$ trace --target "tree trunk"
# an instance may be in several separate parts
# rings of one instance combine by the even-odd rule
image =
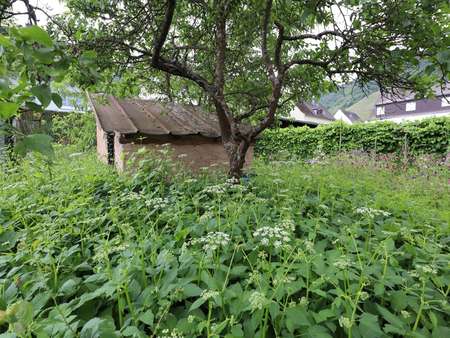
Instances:
[[[238,143],[233,143],[225,147],[228,153],[229,159],[229,171],[228,175],[238,179],[242,177],[243,172],[242,170],[244,166],[246,154],[249,148],[250,144],[246,141],[243,140]]]

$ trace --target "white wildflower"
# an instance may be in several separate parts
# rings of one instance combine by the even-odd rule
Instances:
[[[214,290],[203,290],[200,296],[202,298],[205,300],[219,296],[219,292]]]
[[[391,215],[392,214],[383,210],[376,209],[365,207],[361,207],[356,209],[356,213],[363,215],[365,215],[372,218],[376,216],[382,216],[387,217]]]
[[[313,254],[315,253],[314,244],[312,241],[306,240],[304,241],[305,249],[308,253]]]
[[[273,283],[275,286],[280,285],[281,285],[294,282],[297,279],[293,276],[285,275],[287,276],[282,276],[276,277],[274,278]]]
[[[247,281],[248,286],[249,285],[253,283],[256,285],[258,285],[261,279],[261,275],[260,273],[256,271],[252,271],[249,275],[249,277]]]
[[[269,302],[263,293],[256,291],[250,295],[249,300],[252,311],[259,310],[263,309]]]
[[[309,303],[308,299],[307,298],[303,296],[304,297],[301,297],[299,304],[303,306],[307,306]]]
[[[153,209],[158,210],[163,209],[167,207],[169,203],[169,200],[166,198],[154,197],[156,198],[150,199],[145,201],[146,206]]]
[[[173,330],[166,329],[162,330],[162,335],[157,337],[158,338],[184,338],[184,336],[182,334],[178,329],[174,328]]]
[[[197,179],[193,178],[188,178],[190,179],[187,179],[183,182],[187,184],[192,184],[197,182]]]
[[[417,265],[416,268],[417,270],[421,270],[423,273],[436,275],[437,273],[437,269],[434,267],[430,265]]]
[[[352,320],[350,318],[343,316],[342,315],[339,319],[339,325],[344,328],[350,329],[353,325]]]
[[[367,300],[369,298],[369,294],[365,291],[361,291],[360,294],[360,299],[363,301]]]
[[[221,184],[217,184],[219,185],[208,186],[203,189],[203,193],[210,194],[224,194],[226,191],[227,186]]]
[[[410,313],[407,311],[406,310],[402,310],[401,313],[402,317],[406,319],[410,317]]]
[[[352,265],[351,261],[345,256],[341,256],[340,258],[333,263],[333,266],[337,267],[337,268],[342,270],[346,269]]]
[[[221,247],[225,247],[230,241],[230,236],[227,234],[223,232],[211,232],[207,234],[207,235],[192,241],[193,244],[203,244],[202,248],[206,251],[213,251]]]
[[[279,248],[289,243],[291,239],[292,233],[295,228],[295,226],[293,222],[289,220],[286,220],[273,227],[267,226],[261,227],[254,231],[253,237],[259,240],[261,245],[266,246],[272,245],[276,248]]]

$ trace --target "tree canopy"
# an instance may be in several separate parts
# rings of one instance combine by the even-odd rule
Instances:
[[[433,84],[445,84],[450,68],[448,0],[315,0],[299,1],[287,0],[271,1],[198,0],[194,1],[68,0],[69,13],[53,21],[53,32],[70,46],[73,53],[79,56],[89,51],[91,57],[95,56],[100,72],[95,80],[82,73],[78,80],[86,85],[95,84],[96,90],[126,95],[135,94],[144,89],[151,94],[162,94],[166,99],[186,101],[207,106],[215,110],[219,119],[224,144],[230,155],[230,162],[242,167],[245,151],[258,134],[273,123],[276,114],[290,108],[297,101],[310,99],[340,83],[352,80],[363,86],[373,80],[384,91],[412,90],[423,96],[431,95]]]

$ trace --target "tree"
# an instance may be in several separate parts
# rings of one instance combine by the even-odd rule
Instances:
[[[0,135],[7,134],[10,139],[15,138],[15,151],[23,155],[30,151],[36,151],[42,153],[49,159],[53,156],[53,149],[51,145],[51,136],[43,134],[30,134],[33,130],[22,130],[15,128],[9,123],[1,123],[4,121],[11,122],[12,119],[19,117],[25,112],[33,114],[42,113],[52,101],[60,108],[63,100],[55,90],[56,85],[66,79],[70,69],[75,68],[79,74],[88,74],[88,78],[95,78],[95,71],[91,68],[92,62],[92,53],[81,53],[79,59],[74,59],[67,53],[64,44],[53,40],[47,31],[39,26],[38,13],[49,16],[44,9],[32,4],[30,0],[2,0],[0,4],[0,125]],[[27,23],[22,27],[21,22]]]
[[[450,68],[447,31],[449,27],[447,16],[449,5],[447,0],[311,0],[300,1],[286,0],[272,1],[198,0],[192,1],[68,0],[70,14],[61,19],[65,23],[60,38],[66,38],[75,53],[85,50],[95,51],[103,83],[120,83],[119,79],[126,80],[126,87],[143,86],[152,92],[159,88],[168,99],[186,99],[186,93],[197,102],[213,107],[218,118],[224,146],[229,157],[230,175],[237,177],[241,176],[247,150],[259,134],[274,123],[276,114],[288,109],[295,100],[307,100],[339,82],[353,80],[362,86],[374,80],[383,91],[412,90],[423,96],[431,95],[433,84],[446,82]]]

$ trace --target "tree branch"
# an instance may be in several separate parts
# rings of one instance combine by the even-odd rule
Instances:
[[[343,33],[336,30],[327,30],[316,34],[308,33],[292,36],[283,36],[283,40],[290,41],[294,41],[308,39],[312,39],[319,40],[323,38],[325,36],[333,36],[342,37],[346,36]]]
[[[176,5],[176,0],[168,0],[164,18],[163,22],[161,23],[159,35],[156,36],[153,44],[153,48],[152,65],[155,66],[159,65],[161,51],[166,39],[171,26]]]

